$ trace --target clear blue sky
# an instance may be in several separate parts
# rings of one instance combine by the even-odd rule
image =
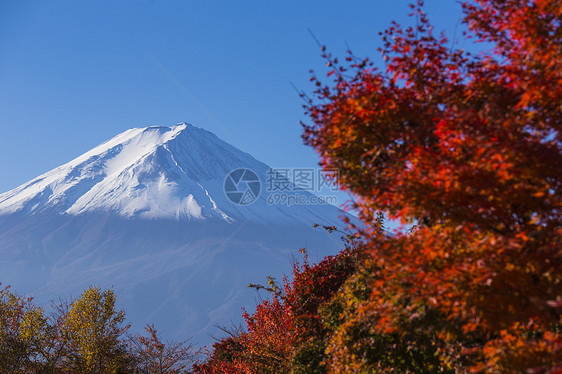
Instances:
[[[307,30],[311,30],[335,55],[343,55],[348,44],[356,55],[376,57],[380,39],[377,33],[387,27],[393,19],[403,24],[411,23],[407,0],[300,1],[174,1],[170,0],[100,1],[0,1],[0,192],[4,192],[72,159],[100,143],[129,128],[153,125],[171,125],[184,121],[211,131],[273,167],[315,167],[318,159],[314,151],[302,144],[299,121],[306,120],[301,106],[302,102],[290,83],[308,92],[312,91],[308,71],[326,72],[319,49]],[[446,29],[451,35],[461,15],[460,5],[450,0],[427,0],[426,10],[437,30]],[[167,76],[152,59],[156,60],[220,122],[220,126]]]

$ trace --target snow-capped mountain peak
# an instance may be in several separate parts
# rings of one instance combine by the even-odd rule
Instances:
[[[252,170],[265,182],[268,166],[221,140],[212,133],[185,123],[170,127],[158,126],[130,129],[101,144],[73,160],[38,177],[13,190],[0,195],[0,214],[56,211],[60,214],[78,215],[87,212],[106,212],[130,218],[166,218],[196,220],[216,219],[228,222],[235,220],[251,220],[255,222],[282,221],[316,222],[322,219],[318,215],[318,209],[311,210],[304,206],[299,207],[269,206],[266,201],[266,196],[261,196],[250,206],[237,206],[224,195],[224,181],[228,174],[235,169],[244,168]]]

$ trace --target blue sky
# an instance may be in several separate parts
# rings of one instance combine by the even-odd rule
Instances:
[[[171,125],[184,121],[211,131],[273,167],[315,167],[319,159],[311,148],[302,145],[300,121],[306,120],[300,99],[291,84],[309,93],[314,89],[308,81],[310,68],[321,74],[326,71],[318,47],[309,33],[308,28],[336,55],[344,55],[347,43],[356,55],[377,58],[380,39],[377,33],[387,27],[393,19],[403,24],[410,23],[408,1],[357,0],[349,1],[174,1],[170,0],[102,1],[0,1],[0,192],[4,192],[72,159],[102,142],[129,128],[153,125]],[[452,0],[427,0],[426,10],[437,30],[445,29],[451,36],[461,16],[460,6]],[[184,87],[205,109],[195,103],[177,84]],[[173,78],[163,72],[159,65],[165,68]]]

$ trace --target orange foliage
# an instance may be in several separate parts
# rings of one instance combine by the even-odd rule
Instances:
[[[460,322],[464,333],[477,334],[486,340],[474,367],[494,371],[551,368],[561,365],[560,333],[561,315],[557,305],[562,297],[562,260],[561,239],[562,113],[562,3],[556,0],[480,0],[465,4],[466,22],[473,37],[494,46],[492,51],[476,56],[452,48],[445,37],[435,37],[419,3],[414,9],[420,21],[416,27],[404,29],[395,24],[383,33],[384,46],[382,52],[388,62],[386,71],[378,71],[368,60],[358,61],[349,56],[350,66],[341,66],[327,54],[330,63],[336,67],[332,85],[317,84],[317,103],[310,99],[306,108],[314,124],[305,126],[304,140],[320,153],[325,169],[339,169],[340,185],[357,196],[356,206],[362,219],[368,226],[379,210],[416,227],[408,233],[397,233],[391,238],[375,235],[368,227],[362,234],[372,242],[370,253],[377,265],[378,279],[372,282],[371,302],[365,307],[372,315],[385,316],[376,320],[379,331],[396,331],[405,310],[413,313],[422,305],[429,305],[444,316],[444,321]]]

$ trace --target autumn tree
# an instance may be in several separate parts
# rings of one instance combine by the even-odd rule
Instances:
[[[308,259],[306,253],[302,263],[296,262],[293,269],[293,278],[291,282],[285,282],[284,293],[284,300],[288,314],[291,318],[294,331],[294,345],[290,368],[292,373],[326,373],[325,352],[327,344],[327,338],[332,332],[331,326],[327,325],[322,310],[338,293],[343,285],[356,270],[359,252],[357,247],[349,247],[335,256],[328,256],[316,264],[311,264]]]
[[[194,366],[194,373],[326,373],[325,352],[327,338],[331,334],[330,326],[325,325],[321,311],[322,307],[330,301],[353,272],[357,261],[356,250],[350,247],[336,256],[328,256],[317,264],[310,264],[305,250],[303,262],[294,262],[292,279],[285,278],[283,284],[279,284],[270,276],[266,285],[250,285],[251,287],[268,292],[270,296],[260,302],[254,313],[245,312],[243,316],[246,324],[246,331],[235,334],[231,334],[214,344],[206,362]],[[328,227],[333,231],[335,227]]]
[[[118,370],[124,371],[130,364],[131,359],[127,352],[127,348],[123,337],[130,325],[124,325],[125,317],[124,311],[116,309],[116,298],[113,290],[102,290],[97,287],[90,286],[79,298],[70,302],[68,308],[64,308],[61,329],[63,338],[68,340],[68,348],[63,368],[84,373],[112,373]]]
[[[226,335],[221,338],[215,338],[216,342],[212,345],[211,349],[204,348],[201,353],[205,356],[195,363],[192,368],[192,373],[205,374],[223,373],[227,374],[246,373],[246,374],[257,373],[257,369],[254,364],[250,363],[249,356],[245,344],[247,341],[247,335],[245,330],[242,325],[232,328],[226,328],[222,326],[215,326]]]
[[[0,290],[0,372],[5,373],[26,373],[31,372],[34,368],[34,361],[40,356],[42,344],[46,328],[47,322],[42,309],[34,306],[30,298],[22,297],[12,292],[9,287],[5,287]]]
[[[194,361],[195,353],[188,341],[162,341],[154,325],[148,325],[145,329],[149,336],[126,334],[130,326],[125,323],[125,312],[116,308],[116,297],[113,291],[90,286],[78,299],[62,299],[52,305],[52,310],[50,314],[45,313],[44,309],[34,305],[32,298],[19,296],[7,287],[0,289],[0,373],[26,373],[48,374],[81,373],[189,373],[188,366]]]
[[[172,374],[187,373],[186,369],[194,360],[194,354],[191,346],[187,341],[175,342],[169,342],[162,341],[160,335],[154,325],[148,325],[144,328],[148,336],[144,336],[138,333],[130,337],[129,341],[130,349],[134,357],[136,371],[140,374]]]
[[[355,207],[367,228],[361,231],[368,244],[372,273],[367,280],[369,296],[357,303],[360,326],[369,326],[368,334],[405,337],[408,319],[428,318],[416,328],[431,345],[436,338],[441,346],[435,370],[461,370],[466,365],[479,372],[562,371],[561,323],[562,267],[560,202],[562,167],[561,141],[562,107],[562,3],[556,0],[476,0],[463,4],[468,37],[491,48],[476,55],[457,49],[444,35],[436,36],[419,2],[412,6],[418,24],[405,28],[395,23],[382,34],[385,69],[379,70],[367,59],[358,59],[351,54],[344,65],[325,53],[334,80],[326,85],[314,77],[318,90],[305,106],[313,124],[305,125],[304,141],[319,151],[322,167],[339,170],[339,185],[356,195]],[[416,227],[388,237],[368,229],[378,212]],[[338,372],[355,372],[361,363],[344,360],[348,345],[342,337],[333,339],[329,348]],[[375,351],[369,370],[378,370]]]

